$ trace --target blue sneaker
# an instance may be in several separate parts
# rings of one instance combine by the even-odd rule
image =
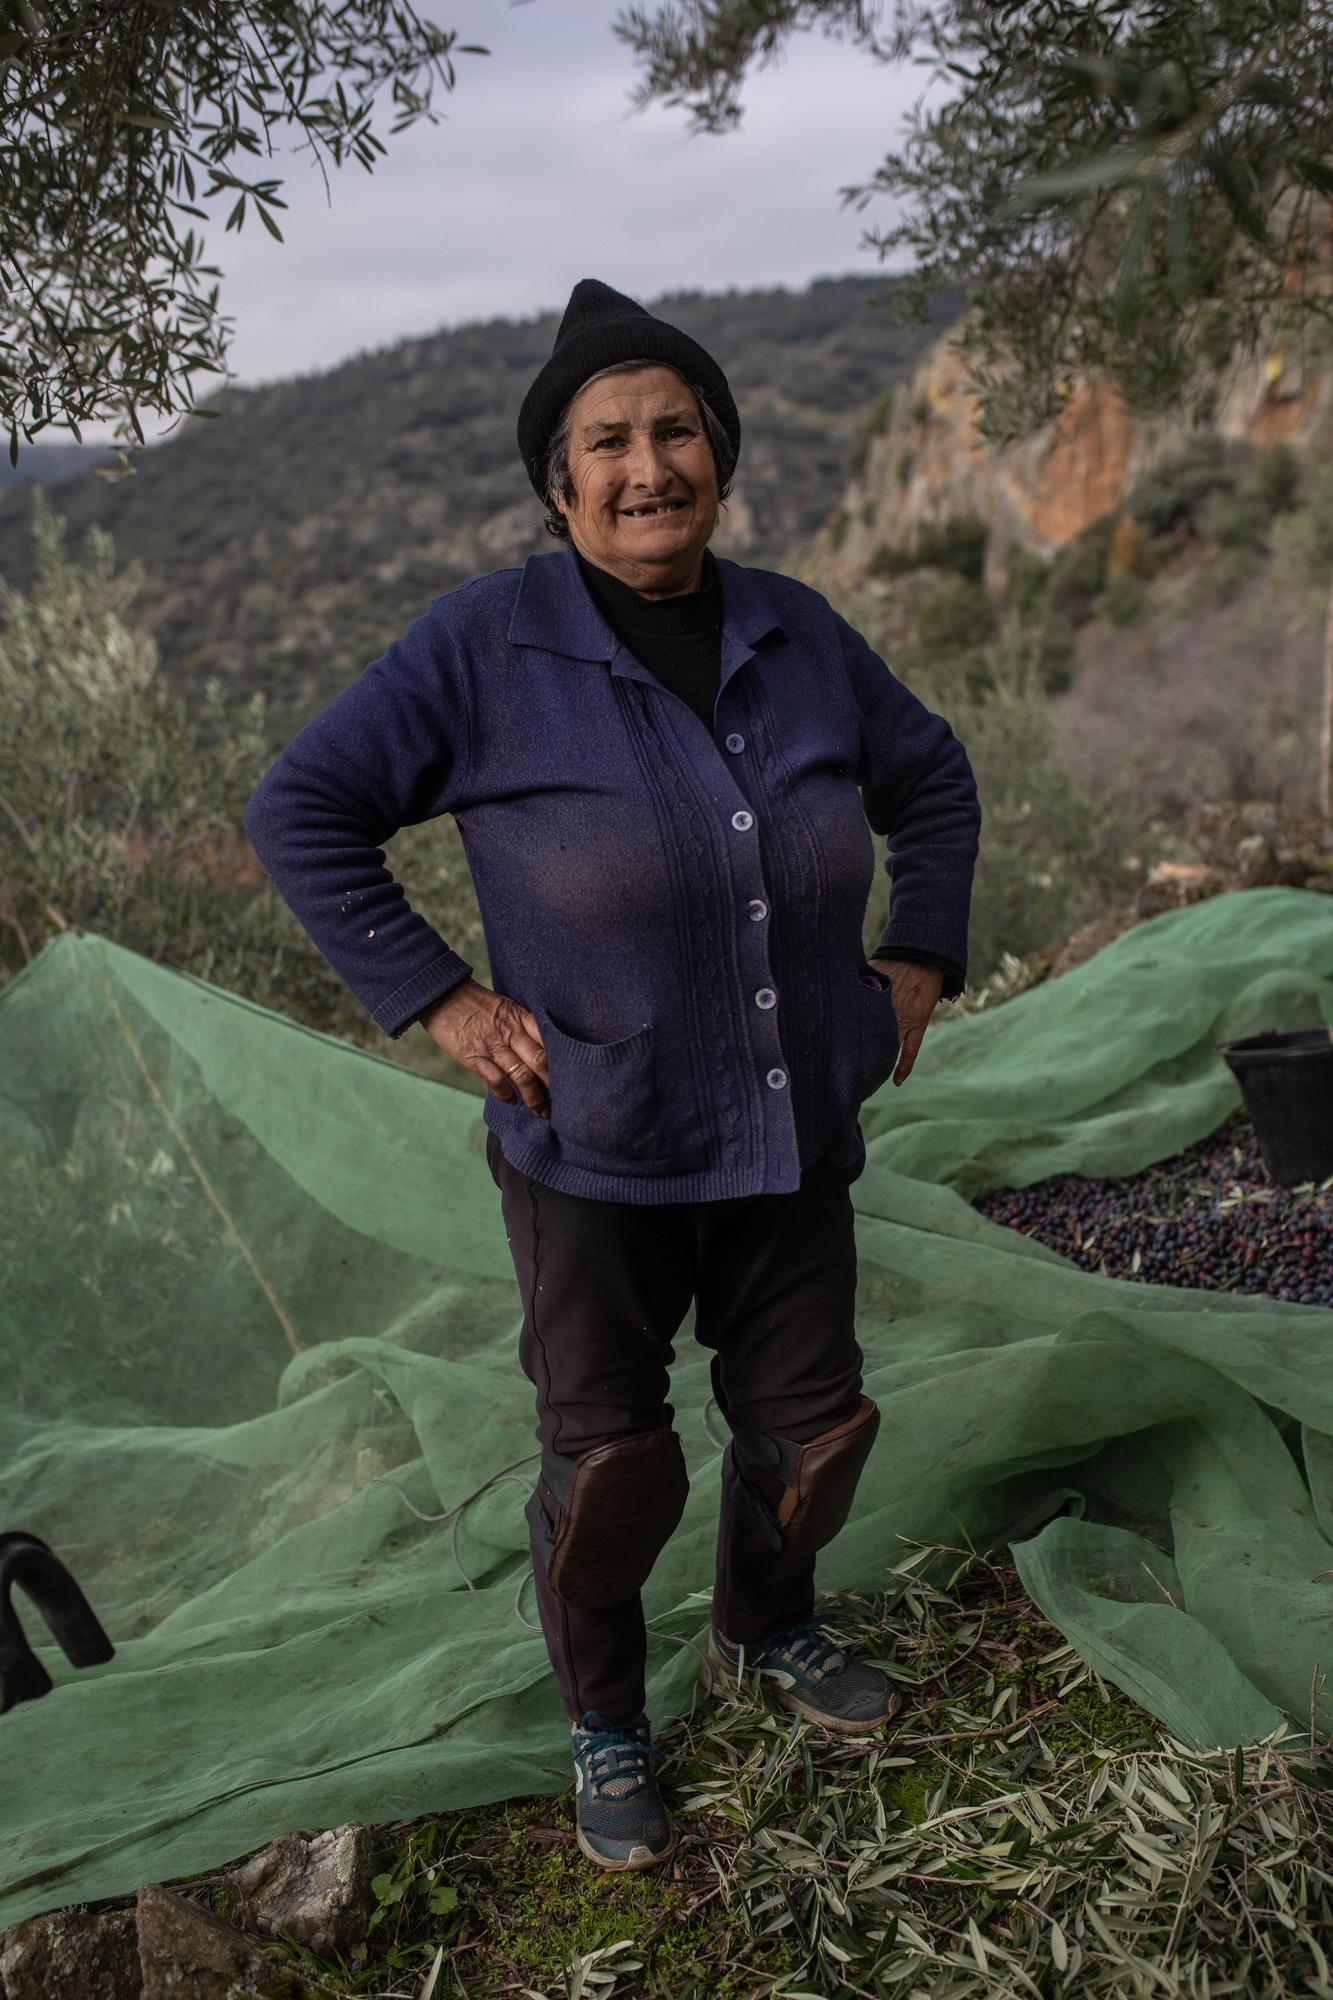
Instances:
[[[883,1673],[848,1655],[824,1632],[824,1618],[816,1616],[779,1628],[754,1643],[731,1642],[711,1623],[706,1667],[699,1676],[711,1690],[730,1683],[734,1687],[747,1672],[771,1689],[784,1707],[836,1730],[865,1733],[897,1715],[903,1701]]]
[[[653,1745],[646,1714],[626,1725],[609,1725],[597,1710],[589,1710],[571,1730],[571,1745],[575,1766],[575,1802],[577,1841],[582,1852],[600,1867],[617,1871],[653,1867],[668,1859],[677,1845],[678,1833],[662,1799],[653,1767],[665,1755]]]

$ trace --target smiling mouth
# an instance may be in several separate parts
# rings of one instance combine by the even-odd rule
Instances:
[[[683,499],[672,499],[657,503],[650,503],[621,511],[629,518],[647,518],[674,513],[685,507],[686,503]]]

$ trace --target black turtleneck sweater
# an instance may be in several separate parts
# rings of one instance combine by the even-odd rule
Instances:
[[[715,702],[720,687],[721,605],[717,562],[705,549],[700,590],[662,599],[649,599],[576,552],[581,573],[609,626],[642,664],[693,709],[712,734]]]
[[[700,590],[662,599],[648,599],[575,551],[582,576],[608,624],[644,667],[691,707],[712,734],[714,723],[714,708],[720,685],[721,635],[721,604],[718,565],[710,550],[704,551]],[[922,948],[895,946],[893,956],[933,966],[960,982],[959,968],[939,955]]]

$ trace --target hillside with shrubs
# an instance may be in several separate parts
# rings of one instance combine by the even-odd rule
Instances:
[[[558,314],[474,323],[391,344],[322,372],[220,394],[176,436],[141,453],[132,476],[112,480],[92,472],[58,487],[60,510],[76,543],[94,525],[112,535],[119,559],[143,565],[135,618],[159,648],[165,671],[201,716],[204,684],[216,676],[228,706],[239,713],[254,692],[265,694],[274,750],[438,596],[472,575],[514,564],[552,543],[520,458],[514,430],[523,395],[554,346]],[[827,517],[846,481],[847,457],[885,380],[904,378],[959,303],[942,297],[929,327],[900,327],[888,309],[894,281],[857,277],[817,281],[806,288],[667,294],[651,308],[695,337],[727,367],[745,431],[740,471],[715,546],[742,561],[784,567]],[[22,590],[34,577],[31,489],[0,489],[0,574]]]
[[[1221,374],[1209,423],[1195,428],[1131,418],[1100,385],[1080,385],[1063,422],[1003,453],[978,446],[954,341],[946,334],[925,357],[911,382],[883,395],[859,444],[845,495],[807,551],[799,572],[837,602],[927,705],[946,715],[970,750],[986,815],[970,939],[975,977],[1023,982],[1077,962],[1131,922],[1222,887],[1272,883],[1333,888],[1327,737],[1333,697],[1333,367],[1313,342],[1296,358],[1278,353],[1240,358]]]
[[[1033,484],[1033,520],[1079,524],[1063,543],[1015,526],[993,467],[971,452],[965,491],[991,511],[953,507],[944,479],[935,513],[899,522],[900,541],[865,538],[852,564],[851,507],[882,525],[889,511],[870,483],[887,468],[885,397],[867,395],[846,435],[822,526],[805,523],[809,493],[784,499],[789,556],[765,554],[819,584],[968,747],[985,816],[971,922],[968,991],[940,1015],[994,1005],[1037,979],[1061,974],[1131,923],[1190,898],[1266,881],[1333,890],[1333,832],[1319,786],[1323,616],[1333,578],[1333,454],[1318,429],[1258,440],[1217,428],[1133,443],[1113,484],[1103,459],[1089,494]],[[321,652],[299,638],[371,572],[324,584],[297,577],[266,667],[223,673],[224,648],[183,662],[172,613],[195,534],[187,514],[173,544],[158,512],[178,475],[167,468],[99,488],[124,500],[124,542],[87,516],[84,482],[23,496],[23,562],[11,562],[19,525],[11,518],[0,595],[0,843],[0,985],[60,930],[79,926],[478,1095],[485,1087],[418,1033],[390,1043],[318,954],[264,875],[240,828],[244,802],[280,745],[422,606],[402,601],[412,575],[435,584],[426,533],[383,587],[382,622]],[[233,525],[207,576],[233,575],[250,619],[273,582],[271,562],[244,584],[247,547],[270,532],[288,549],[318,546],[317,515],[294,514],[308,472],[288,428],[289,480],[269,522],[252,506],[247,540],[240,534],[255,413],[245,406],[172,450],[213,471],[218,515]],[[461,842],[452,819],[404,829],[388,843],[389,861],[418,910],[489,980],[484,937]],[[792,417],[789,446],[776,416],[770,441],[755,418],[749,508],[765,477],[765,449],[793,488],[807,416]],[[880,867],[864,926],[867,945],[880,934],[889,901],[884,839],[875,838]],[[855,345],[829,336],[830,370],[868,385]],[[155,522],[164,542],[149,561],[136,554]],[[327,378],[311,378],[309,412],[333,391]],[[482,553],[485,525],[472,522],[470,554]],[[810,350],[793,345],[792,369],[808,366]]]

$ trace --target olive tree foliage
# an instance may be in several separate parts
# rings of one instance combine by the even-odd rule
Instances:
[[[386,149],[370,122],[382,87],[391,86],[395,135],[421,117],[440,122],[431,101],[434,84],[455,88],[454,55],[486,52],[419,18],[406,0],[117,0],[0,0],[0,410],[17,464],[20,432],[29,441],[48,425],[117,419],[118,473],[131,469],[132,442],[144,443],[138,409],[216,415],[194,408],[192,377],[223,372],[232,322],[218,311],[220,267],[204,262],[203,226],[218,203],[231,203],[224,228],[240,230],[249,208],[279,241],[280,180],[262,172],[276,130],[297,133],[328,181],[325,156],[337,167],[353,157],[369,172]]]
[[[0,980],[28,963],[55,932],[88,925],[157,957],[179,929],[216,917],[218,898],[206,874],[190,875],[181,866],[211,839],[230,836],[246,786],[263,755],[264,696],[256,694],[246,715],[205,745],[180,696],[159,673],[156,645],[135,628],[130,611],[143,579],[137,564],[116,574],[113,545],[104,530],[92,528],[82,562],[64,547],[64,525],[40,488],[34,488],[35,584],[25,595],[0,578]],[[220,684],[214,682],[207,698],[220,720]]]
[[[220,681],[209,682],[202,724],[160,671],[155,644],[136,627],[132,609],[143,580],[138,564],[117,573],[111,536],[92,527],[81,558],[64,545],[64,524],[39,486],[32,489],[36,580],[25,594],[0,578],[0,986],[14,976],[59,932],[90,927],[151,959],[185,965],[200,976],[270,1001],[273,984],[299,992],[305,1011],[322,1025],[339,1016],[331,969],[307,966],[284,908],[245,885],[220,885],[207,863],[231,851],[244,801],[266,764],[266,697],[257,692],[238,717],[227,712]]]
[[[653,8],[623,9],[613,29],[640,64],[635,103],[685,107],[695,130],[723,133],[742,119],[741,91],[751,67],[775,61],[795,33],[816,28],[853,42],[875,61],[921,65],[930,81],[908,119],[906,137],[844,200],[862,210],[877,196],[892,202],[898,219],[867,234],[868,245],[907,269],[899,301],[916,318],[942,286],[962,287],[970,308],[959,335],[979,397],[981,433],[1004,443],[1057,416],[1081,372],[1107,376],[1136,411],[1196,410],[1215,392],[1217,370],[1231,355],[1333,314],[1333,0],[948,0],[938,6],[891,0],[891,11],[862,0],[669,0]]]
[[[220,678],[208,679],[200,712],[160,669],[157,648],[134,615],[144,571],[136,561],[118,571],[112,536],[93,526],[77,553],[65,543],[66,523],[39,484],[32,488],[33,584],[23,592],[0,577],[0,989],[60,933],[89,928],[156,962],[168,964],[360,1046],[385,1053],[383,1033],[276,894],[257,892],[258,863],[239,831],[247,799],[273,759],[268,698],[257,690],[238,708],[228,703]],[[471,961],[486,968],[484,934],[458,829],[437,821],[401,830],[393,846],[430,913]],[[486,1087],[422,1037],[423,1053],[394,1044],[403,1059],[481,1095]]]
[[[1081,375],[1109,379],[1132,411],[1210,416],[1225,367],[1259,347],[1327,330],[1333,318],[1333,0],[891,0],[887,27],[879,0],[664,0],[618,14],[614,29],[641,65],[635,103],[685,107],[696,130],[721,133],[740,122],[742,87],[752,66],[776,60],[794,33],[817,28],[853,42],[876,61],[920,64],[934,89],[917,98],[903,142],[843,198],[862,210],[877,196],[893,202],[898,219],[867,234],[868,246],[907,265],[894,305],[918,319],[942,286],[960,287],[969,304],[957,336],[978,398],[977,429],[997,445],[1028,434],[1060,415]],[[1326,605],[1320,792],[1324,817],[1333,825],[1333,586]]]

